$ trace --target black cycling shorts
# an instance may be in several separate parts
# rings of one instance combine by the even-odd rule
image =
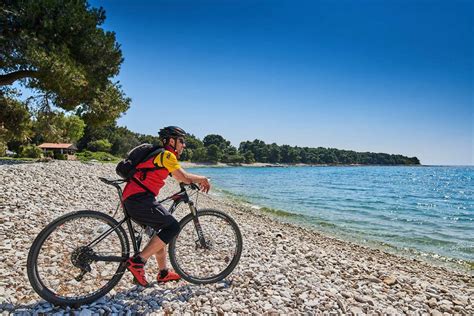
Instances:
[[[141,225],[148,226],[154,229],[158,236],[164,243],[168,244],[171,240],[179,231],[179,225],[175,218],[157,201],[153,195],[147,192],[143,192],[132,195],[124,201],[124,205],[127,212],[134,221]]]

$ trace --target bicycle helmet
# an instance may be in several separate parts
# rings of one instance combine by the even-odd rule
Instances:
[[[181,128],[176,126],[170,126],[160,129],[160,130],[158,134],[161,139],[167,139],[177,137],[185,137],[187,133]]]

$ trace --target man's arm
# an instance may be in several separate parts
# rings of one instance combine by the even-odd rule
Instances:
[[[186,172],[184,169],[180,168],[170,173],[173,175],[173,179],[174,177],[177,181],[182,182],[188,184],[194,183],[198,183],[200,185],[201,191],[205,192],[206,194],[210,189],[210,184],[207,178],[204,176],[197,175]]]

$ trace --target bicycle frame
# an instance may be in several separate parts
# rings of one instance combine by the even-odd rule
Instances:
[[[134,253],[138,253],[140,249],[141,238],[141,234],[136,238],[136,232],[132,225],[132,220],[126,209],[125,205],[123,203],[123,196],[122,189],[119,184],[125,182],[125,180],[110,180],[100,177],[99,178],[102,182],[114,186],[117,190],[120,202],[117,209],[121,206],[125,216],[116,226],[110,228],[86,246],[87,247],[92,247],[107,237],[111,233],[126,222],[132,243]],[[169,213],[173,214],[179,204],[183,202],[188,205],[193,216],[193,220],[201,246],[206,248],[206,243],[197,215],[197,210],[193,201],[191,201],[187,192],[184,184],[180,183],[180,191],[164,199],[157,201],[160,203],[172,200],[173,202],[169,209]],[[125,262],[129,257],[107,256],[102,256],[94,255],[89,258],[95,261],[120,262]],[[198,188],[194,184],[194,188]],[[117,231],[121,234],[121,230]]]

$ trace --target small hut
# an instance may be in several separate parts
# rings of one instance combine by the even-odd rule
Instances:
[[[53,152],[55,154],[65,154],[68,161],[69,160],[75,160],[75,152],[77,151],[77,147],[73,144],[67,143],[44,143],[38,146],[38,147],[42,149],[45,154],[49,151],[49,152]]]

